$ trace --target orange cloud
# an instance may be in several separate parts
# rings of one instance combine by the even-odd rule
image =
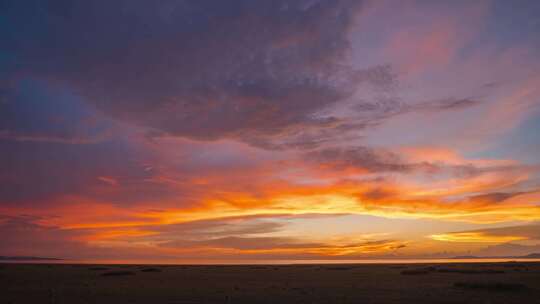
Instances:
[[[369,164],[369,170],[362,170],[363,158],[353,155],[357,149],[340,156],[340,163],[309,161],[300,157],[286,160],[269,158],[248,166],[212,167],[208,170],[195,170],[186,177],[178,170],[154,166],[155,173],[146,180],[151,185],[157,184],[179,195],[165,198],[148,197],[144,202],[118,204],[105,198],[125,185],[118,182],[115,187],[108,186],[115,181],[104,176],[100,179],[106,184],[90,190],[94,197],[79,195],[66,195],[52,199],[45,210],[22,206],[0,208],[0,212],[13,215],[26,214],[38,216],[35,223],[71,233],[71,239],[92,246],[115,248],[135,246],[162,251],[174,250],[157,246],[169,238],[159,229],[178,224],[227,218],[298,216],[314,214],[357,214],[391,218],[428,219],[474,223],[490,223],[514,221],[532,221],[540,219],[540,207],[534,204],[539,195],[537,190],[518,191],[513,189],[532,176],[534,170],[511,160],[467,159],[451,149],[424,147],[408,147],[400,150],[399,158],[386,154]],[[284,249],[279,243],[269,248],[221,248],[212,243],[203,247],[208,251],[250,254],[287,254],[291,255],[310,254],[318,256],[341,256],[390,252],[402,245],[405,241],[391,241],[380,243],[370,241],[337,243],[332,240],[323,240],[313,245],[306,244],[300,248],[287,243]],[[492,237],[487,234],[435,234],[431,239],[459,242],[502,242],[522,239],[513,235]],[[472,173],[461,174],[462,168],[472,168]],[[405,166],[421,169],[396,170]],[[367,154],[379,155],[375,149]],[[423,170],[435,166],[437,170]]]
[[[430,238],[440,241],[455,242],[489,243],[505,243],[515,241],[522,241],[529,240],[536,241],[540,240],[540,225],[536,224],[530,225],[514,226],[477,230],[473,231],[453,232],[448,233],[431,235]]]
[[[457,233],[437,234],[432,235],[429,237],[437,241],[454,242],[461,242],[484,243],[504,243],[512,241],[524,240],[528,238],[521,236],[504,235],[506,236],[491,235],[481,232],[455,232]]]

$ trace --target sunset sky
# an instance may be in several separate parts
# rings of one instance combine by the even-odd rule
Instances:
[[[23,255],[83,259],[270,260],[450,257],[461,255],[496,256],[540,253],[540,1],[414,1],[304,0],[84,1],[0,0],[0,255]]]

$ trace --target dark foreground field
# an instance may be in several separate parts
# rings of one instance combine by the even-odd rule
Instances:
[[[114,265],[40,265],[0,264],[0,303],[185,303],[409,303],[540,303],[540,263],[526,263],[517,262],[486,264],[378,265],[302,265],[278,266],[162,266]]]

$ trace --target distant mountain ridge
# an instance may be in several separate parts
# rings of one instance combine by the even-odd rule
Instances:
[[[529,259],[540,259],[540,253],[531,253],[531,254],[520,256],[457,256],[451,258],[453,259],[485,259],[510,258]]]

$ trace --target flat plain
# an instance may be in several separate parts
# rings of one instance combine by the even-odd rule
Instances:
[[[105,265],[33,264],[0,264],[0,303],[157,303],[180,304],[211,303],[525,303],[540,303],[540,263],[522,262],[497,263],[425,264],[355,264],[323,265],[306,264],[290,265]]]

